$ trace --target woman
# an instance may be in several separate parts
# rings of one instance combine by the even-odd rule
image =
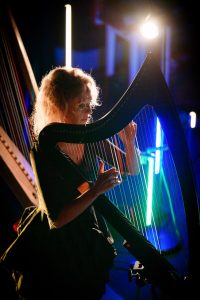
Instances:
[[[99,90],[93,78],[88,74],[77,68],[68,69],[64,67],[58,67],[49,72],[43,79],[32,115],[33,127],[36,138],[42,129],[47,125],[54,122],[58,122],[70,124],[86,124],[90,122],[92,117],[92,112],[95,107],[100,105],[98,98]],[[116,168],[112,168],[104,172],[104,165],[101,161],[96,182],[92,187],[84,193],[81,194],[76,201],[73,201],[64,206],[54,222],[55,227],[61,227],[71,221],[83,212],[87,208],[88,208],[99,195],[107,191],[121,182],[118,178],[119,172]],[[137,151],[134,145],[134,140],[136,133],[136,124],[130,123],[126,129],[121,131],[119,135],[124,144],[126,151],[126,158],[127,172],[133,174],[137,174],[139,170],[139,163]],[[59,151],[67,155],[75,164],[80,165],[83,160],[85,144],[68,144],[60,141],[57,146]]]
[[[21,295],[26,299],[39,299],[43,297],[50,299],[100,299],[105,292],[105,286],[109,279],[109,270],[112,266],[116,252],[113,246],[113,240],[106,223],[102,216],[97,213],[92,205],[99,196],[120,184],[119,171],[113,166],[104,171],[104,163],[100,161],[96,177],[91,183],[90,173],[93,164],[85,159],[88,150],[84,144],[73,144],[58,142],[56,146],[46,151],[38,145],[33,165],[38,179],[38,187],[40,214],[39,222],[35,226],[35,231],[29,235],[27,244],[34,258],[28,265],[27,270],[19,269],[23,276],[21,288]],[[54,122],[70,124],[88,124],[91,120],[92,112],[95,107],[100,105],[98,98],[99,90],[93,78],[78,68],[57,67],[51,71],[43,78],[31,118],[36,141],[42,129],[47,125]],[[136,174],[139,168],[137,152],[134,145],[134,140],[136,133],[136,126],[133,122],[118,134],[124,145],[126,152],[126,159],[127,173]],[[21,220],[21,229],[26,222],[27,214]],[[36,268],[38,256],[41,263]]]

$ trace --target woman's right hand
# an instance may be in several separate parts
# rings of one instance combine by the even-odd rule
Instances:
[[[96,199],[99,196],[103,193],[111,189],[120,183],[120,181],[118,178],[119,172],[114,168],[104,171],[104,164],[105,163],[101,162],[99,168],[98,175],[96,181],[91,188],[87,189],[88,186],[84,187],[84,182],[82,185],[83,191],[81,192],[80,190],[80,195],[75,199],[74,200],[76,201],[71,201],[67,203],[66,204],[56,220],[54,220],[54,227],[59,228],[67,224],[73,220],[88,208]]]
[[[114,168],[114,167],[109,169],[105,171],[104,168],[104,164],[101,160],[100,164],[97,179],[92,188],[95,193],[97,196],[97,197],[101,194],[113,188],[117,185],[121,183],[118,176],[119,176],[119,171]]]

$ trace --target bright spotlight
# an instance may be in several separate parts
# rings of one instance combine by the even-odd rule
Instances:
[[[147,20],[141,25],[140,30],[140,31],[143,36],[148,39],[152,39],[156,38],[159,34],[158,26],[155,21],[151,20]]]

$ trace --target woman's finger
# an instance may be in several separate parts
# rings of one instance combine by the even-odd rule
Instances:
[[[104,172],[104,162],[102,161],[100,161],[99,168],[99,174],[105,173]]]

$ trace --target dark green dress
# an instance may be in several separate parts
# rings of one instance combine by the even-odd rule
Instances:
[[[41,212],[38,208],[32,207],[26,209],[21,219],[19,230],[19,236],[12,246],[6,252],[1,262],[10,270],[15,274],[19,289],[19,293],[26,299],[81,299],[100,299],[105,291],[105,286],[109,279],[109,270],[112,266],[113,260],[116,254],[110,233],[106,224],[102,216],[98,215],[93,206],[91,206],[87,209],[78,217],[66,225],[58,229],[54,228],[50,229],[49,220],[54,221],[66,203],[71,201],[79,195],[78,186],[87,180],[91,180],[89,169],[93,167],[93,162],[86,168],[86,160],[83,160],[82,165],[77,166],[73,161],[56,147],[47,151],[43,151],[40,149],[34,150],[37,173],[47,214]]]

